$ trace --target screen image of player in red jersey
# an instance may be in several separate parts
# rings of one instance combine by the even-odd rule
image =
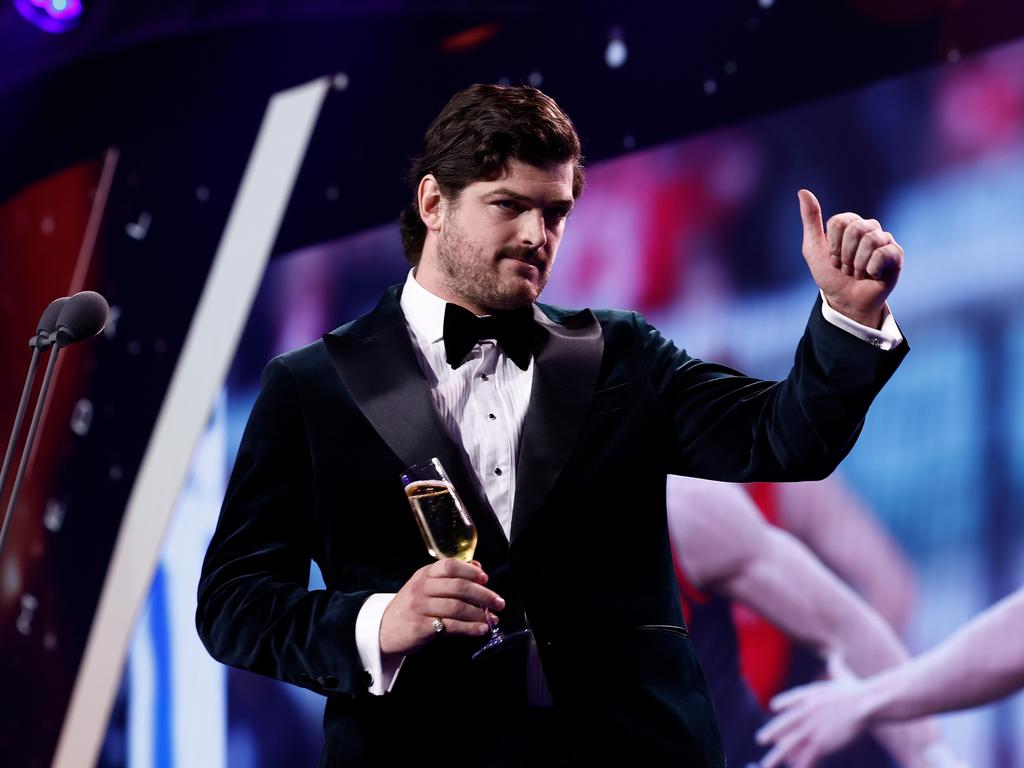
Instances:
[[[767,523],[742,486],[670,476],[667,490],[668,521],[687,624],[711,689],[730,766],[757,765],[768,750],[756,743],[756,733],[767,718],[742,676],[736,627],[732,618],[731,604],[742,604],[773,623],[800,644],[823,656],[838,655],[861,674],[882,670],[904,661],[908,654],[885,620],[821,563],[803,544],[787,533]],[[873,732],[899,766],[918,768],[957,765],[940,738],[936,722],[927,719],[894,727],[882,727]]]

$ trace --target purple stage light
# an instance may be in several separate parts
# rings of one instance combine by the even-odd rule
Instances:
[[[52,33],[60,33],[68,31],[76,27],[82,13],[82,5],[81,0],[14,0],[14,4],[21,16],[44,31]]]

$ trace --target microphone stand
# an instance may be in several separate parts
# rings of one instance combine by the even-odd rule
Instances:
[[[0,474],[0,496],[6,484],[6,480],[13,455],[16,442],[27,407],[31,388],[41,352],[36,337],[29,342],[33,349],[29,367],[20,401]]]
[[[41,334],[30,341],[33,352],[21,399],[0,476],[0,499],[2,499],[2,491],[13,456],[15,443],[26,411],[32,383],[37,369],[42,349],[53,346],[46,368],[24,448],[0,528],[0,555],[2,553],[12,515],[29,460],[57,358],[61,345],[56,340],[57,334]]]

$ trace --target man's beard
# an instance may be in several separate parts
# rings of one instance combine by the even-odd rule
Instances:
[[[477,251],[450,217],[447,226],[439,238],[437,245],[437,260],[448,288],[453,294],[483,309],[506,310],[521,308],[535,301],[546,284],[549,270],[538,255],[535,249],[508,247],[501,249],[493,258],[489,258],[481,251]],[[500,261],[506,258],[520,260],[534,265],[541,273],[536,289],[523,279],[507,278],[503,281],[499,269]]]

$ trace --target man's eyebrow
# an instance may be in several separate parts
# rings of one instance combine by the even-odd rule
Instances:
[[[484,195],[485,198],[502,197],[507,197],[517,201],[531,203],[534,201],[530,196],[519,193],[505,187],[492,190]],[[574,206],[574,201],[571,197],[567,199],[558,199],[550,201],[545,207],[564,207],[570,209]]]

